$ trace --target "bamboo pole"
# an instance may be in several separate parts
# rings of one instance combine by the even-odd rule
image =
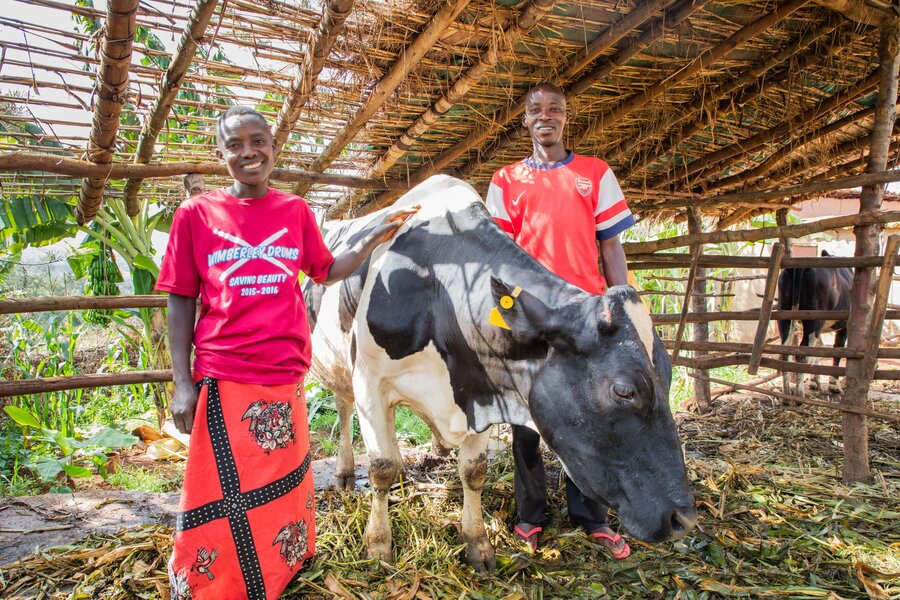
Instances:
[[[280,156],[283,146],[300,117],[303,108],[314,90],[320,74],[345,21],[352,11],[354,0],[328,0],[324,7],[324,13],[316,30],[315,36],[309,46],[296,75],[284,100],[273,128],[274,147],[276,159]]]
[[[82,177],[102,177],[112,179],[139,178],[159,178],[181,176],[191,173],[197,173],[207,175],[229,175],[226,166],[217,162],[175,162],[144,164],[114,163],[103,165],[71,158],[48,154],[34,154],[22,152],[0,153],[0,171],[40,171],[62,175]],[[301,181],[322,184],[380,190],[388,189],[408,190],[407,186],[403,184],[350,176],[313,172],[295,169],[275,168],[270,176],[270,180],[292,182]]]
[[[501,56],[503,46],[512,48],[537,25],[541,18],[555,6],[557,0],[532,0],[513,23],[498,36],[492,36],[489,45],[474,63],[461,73],[448,90],[436,101],[427,108],[416,120],[375,162],[367,171],[366,178],[380,178],[403,157],[422,135],[466,95],[488,72],[494,68]],[[358,196],[354,194],[346,194],[343,198],[332,206],[327,213],[327,217],[332,219],[339,218],[348,208]]]
[[[188,69],[194,58],[196,50],[204,35],[207,26],[219,0],[197,0],[191,12],[174,56],[168,67],[159,87],[159,94],[142,128],[133,163],[147,164],[153,155],[158,137],[167,120]],[[138,199],[142,179],[131,179],[126,184],[124,192],[126,211],[129,216],[136,216],[141,208]]]
[[[155,383],[164,383],[172,380],[172,370],[148,370],[123,373],[109,373],[30,379],[26,380],[0,381],[0,397],[7,397],[59,391],[74,389],[81,389],[121,385]]]
[[[672,349],[672,358],[676,359],[679,354],[686,322],[686,317],[690,309],[690,297],[699,263],[698,259],[702,253],[703,244],[697,244],[691,247],[691,264],[686,285],[681,311],[675,338],[675,343]]]
[[[646,90],[633,95],[608,112],[595,119],[585,128],[574,136],[574,146],[579,147],[628,115],[647,104],[670,89],[693,77],[751,39],[777,24],[805,5],[809,0],[788,0],[773,11],[737,31],[722,42],[706,50],[699,56],[674,74]]]
[[[483,144],[500,129],[521,115],[524,110],[525,93],[502,109],[495,112],[487,122],[474,129],[467,135],[435,157],[430,157],[429,161],[409,176],[410,187],[422,182],[432,175],[446,168],[461,155]],[[591,43],[586,51],[573,59],[560,72],[576,74],[579,64],[589,64],[609,48],[625,37],[667,4],[671,0],[648,0],[637,4],[635,9],[608,27]],[[397,194],[388,193],[379,195],[354,212],[358,216],[380,209],[395,199]],[[560,76],[553,79],[557,85],[565,85],[566,79]]]
[[[447,28],[466,7],[470,0],[453,0],[444,3],[434,16],[429,20],[425,30],[402,51],[387,73],[375,85],[371,93],[355,113],[347,118],[345,125],[334,136],[328,145],[316,159],[309,165],[308,170],[315,172],[322,172],[334,161],[357,134],[384,104],[411,71],[434,45]],[[293,189],[295,194],[302,196],[311,188],[311,182],[298,182]]]
[[[785,246],[780,243],[775,243],[771,254],[762,305],[760,309],[757,329],[748,367],[748,373],[753,375],[757,373],[760,363],[772,312],[773,303],[775,296],[776,286],[780,272],[781,263],[785,253]]]
[[[897,17],[882,21],[879,49],[879,91],[867,171],[867,175],[881,174],[886,170],[890,138],[894,126],[898,84],[897,74],[900,67],[900,30]],[[868,429],[865,417],[845,411],[842,421],[845,459],[842,478],[845,483],[871,481],[868,446]],[[866,348],[868,331],[871,326],[870,309],[873,297],[871,268],[856,268],[850,295],[850,316],[847,323],[848,346],[855,349]],[[853,359],[848,361],[843,403],[847,407],[863,408],[867,405],[871,370],[865,360]],[[875,224],[856,227],[855,256],[874,256],[878,251],[880,227]],[[864,184],[860,198],[860,214],[875,212],[880,208],[884,187],[874,183]]]
[[[101,63],[97,73],[93,119],[86,155],[90,161],[102,165],[111,164],[114,152],[116,135],[119,124],[119,118],[128,90],[128,80],[134,36],[136,31],[136,14],[139,4],[138,0],[109,0],[107,7],[106,29],[101,51]],[[103,192],[107,179],[103,177],[87,177],[83,179],[75,212],[77,222],[82,225],[92,220],[100,208]]]
[[[691,234],[653,241],[624,243],[623,247],[628,255],[646,254],[700,243],[711,244],[754,241],[778,238],[797,238],[821,232],[864,224],[896,222],[900,220],[900,211],[889,211],[887,212],[876,212],[865,215],[849,215],[824,219],[812,222],[795,225],[766,227],[752,230],[707,232],[702,234]]]
[[[727,385],[734,388],[754,392],[784,400],[842,411],[848,410],[848,408],[841,404],[815,400],[788,394],[765,388],[761,388],[753,385],[735,383],[715,378],[708,378],[712,382]],[[900,415],[896,415],[878,412],[867,409],[852,408],[850,411],[855,413],[896,422],[900,422]]]

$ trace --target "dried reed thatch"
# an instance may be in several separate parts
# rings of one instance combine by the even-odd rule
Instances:
[[[554,80],[570,95],[569,145],[575,150],[604,157],[617,169],[635,208],[649,214],[672,214],[674,200],[799,184],[817,178],[859,174],[863,169],[877,92],[878,38],[879,3],[818,2],[810,0],[591,0],[587,1],[491,0],[329,0],[286,2],[149,0],[140,5],[125,103],[111,147],[113,163],[199,163],[213,158],[212,124],[216,115],[230,103],[253,105],[278,124],[281,167],[378,178],[405,186],[438,171],[456,173],[482,186],[498,166],[525,156],[531,147],[519,123],[523,94],[534,83]],[[3,16],[4,52],[0,74],[0,151],[80,157],[88,146],[90,116],[97,99],[95,79],[106,34],[103,11],[50,0],[13,0],[25,18]],[[13,167],[0,154],[0,182],[6,195],[49,194],[72,201],[81,179],[55,174],[45,160],[29,168]],[[358,192],[314,179],[292,184],[315,204],[332,208],[332,216],[363,213],[397,196],[397,192]],[[142,179],[132,176],[127,192],[133,210],[138,189],[142,198],[176,199],[182,194],[177,178]],[[710,199],[703,211],[735,219],[734,206]],[[105,195],[123,195],[123,179],[108,182]],[[783,197],[759,204],[767,210],[789,200]],[[69,15],[91,24],[74,31]],[[833,6],[869,24],[852,20],[824,5]],[[222,176],[210,176],[209,186],[223,182]]]
[[[617,563],[559,516],[565,502],[561,493],[551,495],[551,512],[557,516],[542,538],[543,546],[535,555],[508,534],[512,508],[512,466],[509,451],[501,451],[491,462],[484,508],[490,537],[498,550],[498,571],[479,575],[461,563],[463,548],[457,534],[461,510],[461,491],[454,462],[426,456],[408,467],[412,478],[394,488],[391,516],[395,542],[395,564],[365,560],[362,542],[368,503],[363,494],[326,492],[318,496],[318,560],[284,598],[399,599],[652,598],[866,598],[884,600],[900,596],[900,435],[893,425],[872,423],[872,463],[878,474],[875,485],[843,486],[837,468],[842,451],[835,443],[839,425],[831,413],[805,408],[787,412],[762,397],[727,395],[705,416],[682,414],[678,417],[700,514],[699,528],[677,543],[652,547],[632,540],[633,557]],[[42,551],[0,569],[0,595],[15,599],[37,593],[49,598],[165,598],[165,562],[170,551],[172,531],[158,526],[110,535],[96,535],[71,546]],[[896,402],[897,390],[886,388],[877,393],[876,409]]]

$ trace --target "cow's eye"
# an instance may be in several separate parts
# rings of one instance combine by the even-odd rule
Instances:
[[[620,383],[613,383],[612,388],[613,394],[619,398],[626,400],[630,400],[634,398],[636,391],[633,386]]]

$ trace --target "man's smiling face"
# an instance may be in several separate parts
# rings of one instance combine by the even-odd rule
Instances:
[[[532,140],[537,144],[546,147],[556,146],[562,143],[563,130],[567,121],[566,112],[566,100],[564,95],[545,89],[538,89],[528,95],[525,105],[524,123],[531,135]]]
[[[264,120],[255,115],[243,114],[229,117],[220,125],[217,137],[217,157],[224,161],[232,177],[239,183],[251,188],[267,186],[269,176],[274,166],[274,158],[273,140],[270,130]]]

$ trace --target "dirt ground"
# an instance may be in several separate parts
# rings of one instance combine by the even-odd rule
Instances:
[[[0,499],[0,565],[5,565],[41,549],[76,543],[90,533],[113,533],[122,528],[131,528],[146,524],[161,524],[174,526],[174,514],[178,509],[179,493],[147,493],[95,488],[68,494],[47,494],[23,497],[7,497]],[[313,461],[313,476],[317,491],[324,489],[334,480],[335,458]],[[366,456],[357,456],[356,461],[357,486],[364,486],[366,482],[367,460]],[[163,468],[171,469],[173,465],[169,464]]]

